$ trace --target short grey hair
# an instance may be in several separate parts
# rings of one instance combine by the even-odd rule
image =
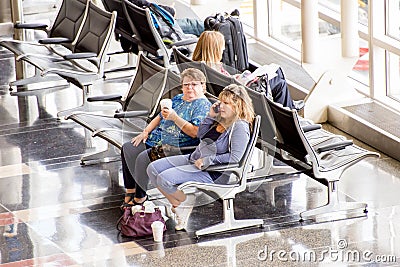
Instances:
[[[198,69],[194,68],[186,68],[180,75],[180,80],[182,84],[184,78],[186,77],[190,77],[192,80],[199,81],[203,83],[207,82],[206,81],[206,77],[202,71]]]

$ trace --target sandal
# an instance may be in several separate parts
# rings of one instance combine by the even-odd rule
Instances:
[[[145,200],[143,200],[143,201],[139,203],[134,200],[134,198],[131,198],[130,202],[131,200],[133,204],[129,204],[132,205],[143,205],[145,201],[146,202],[148,200],[148,196],[147,194]]]
[[[125,193],[125,197],[130,197],[130,198],[126,203],[125,200],[123,202],[120,207],[122,211],[123,210],[127,208],[130,208],[136,204],[131,204],[130,205],[131,200],[133,203],[135,203],[133,199],[134,199],[135,195],[135,193]]]

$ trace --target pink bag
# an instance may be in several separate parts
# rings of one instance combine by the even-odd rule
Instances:
[[[142,211],[137,211],[133,215],[131,209],[125,209],[123,215],[119,219],[117,223],[117,228],[120,233],[124,236],[133,237],[140,237],[145,236],[152,235],[152,231],[151,224],[155,221],[161,221],[164,225],[164,232],[166,229],[166,225],[159,208],[155,208],[155,211],[152,213],[144,212],[144,207],[142,207]]]

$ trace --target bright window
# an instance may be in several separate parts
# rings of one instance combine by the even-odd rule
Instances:
[[[400,13],[400,0],[390,0],[388,1],[387,2],[386,17],[387,25],[386,27],[387,31],[387,35],[398,40],[400,40],[400,19],[399,21]]]
[[[387,52],[387,65],[388,67],[387,72],[388,88],[387,95],[392,98],[400,102],[400,56],[393,53]]]
[[[357,0],[358,4],[359,40],[359,56],[349,76],[360,86],[365,94],[380,100],[385,97],[388,102],[394,99],[400,103],[400,0]],[[285,48],[290,47],[289,56],[301,51],[301,0],[253,0],[257,4],[264,7],[257,19],[257,33],[257,38],[268,43],[273,43],[276,49],[287,52]],[[319,28],[320,37],[331,35],[340,35],[340,5],[342,0],[314,0],[318,2]],[[374,26],[369,20],[369,12],[372,12]],[[374,47],[374,53],[370,55],[371,47]],[[367,27],[374,27],[372,31]],[[297,59],[300,60],[299,54]],[[372,32],[373,36],[369,36]]]

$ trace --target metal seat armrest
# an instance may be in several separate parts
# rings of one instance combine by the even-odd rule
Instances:
[[[55,37],[51,38],[45,38],[38,41],[41,44],[57,44],[68,43],[72,43],[72,40],[68,38],[62,37]]]
[[[204,185],[204,183],[198,182],[191,181],[183,183],[179,185],[178,185],[177,189],[182,191],[187,188],[195,187],[199,185]]]
[[[14,26],[15,29],[31,29],[42,30],[46,30],[49,26],[45,24],[41,23],[15,23]]]
[[[85,52],[81,53],[74,53],[63,56],[63,58],[67,60],[76,59],[83,59],[96,58],[97,56],[97,54],[96,53],[88,52]]]
[[[110,128],[104,127],[105,128],[100,128],[92,132],[92,137],[96,137],[98,134],[106,132],[115,132],[126,133],[128,132],[123,129]],[[142,132],[129,132],[129,134],[136,135],[140,134]]]
[[[185,146],[183,147],[179,147],[179,150],[185,154],[193,151],[196,149],[196,146]]]
[[[315,130],[320,129],[322,128],[321,124],[312,124],[310,125],[302,126],[302,129],[305,133],[308,132]]]
[[[340,150],[345,148],[348,146],[353,145],[353,141],[351,140],[347,140],[343,141],[327,145],[323,146],[320,147],[315,150],[317,151],[315,152],[320,153],[332,150]]]
[[[203,171],[231,171],[239,167],[240,166],[239,163],[227,163],[223,164],[211,165],[205,168],[202,168]]]
[[[199,38],[190,38],[182,40],[175,42],[171,43],[170,46],[171,47],[175,46],[177,47],[193,44],[197,43],[198,39]]]
[[[105,101],[113,101],[120,102],[122,98],[122,96],[120,95],[115,94],[111,95],[106,95],[96,96],[88,97],[87,100],[88,102]]]
[[[136,117],[143,116],[147,117],[149,113],[147,110],[140,110],[142,111],[137,111],[119,112],[114,114],[114,118],[132,118]]]
[[[66,120],[69,119],[70,119],[75,116],[78,116],[83,114],[84,115],[93,115],[93,113],[89,111],[88,112],[82,111],[76,111],[65,117]],[[114,118],[114,116],[113,115],[101,114],[97,114],[95,115],[103,118]]]
[[[224,184],[210,183],[206,183],[191,181],[180,184],[177,188],[177,189],[186,192],[185,189],[194,188],[198,189],[215,190],[221,189],[224,190],[229,189],[235,187],[239,186],[238,185],[237,183],[233,184]]]

